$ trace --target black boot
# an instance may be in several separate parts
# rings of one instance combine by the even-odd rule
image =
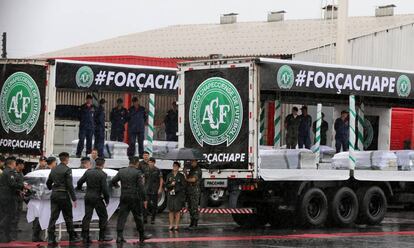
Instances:
[[[197,228],[198,226],[198,220],[194,220],[193,224],[193,228]]]
[[[81,240],[78,236],[76,232],[72,232],[71,234],[70,232],[69,238],[69,242],[72,243],[77,243],[81,241]]]
[[[82,231],[81,237],[82,235],[82,241],[84,244],[88,244],[92,243],[92,242],[89,235],[89,231]]]
[[[122,231],[118,231],[117,234],[116,244],[117,243],[126,243],[126,241],[123,236],[123,232]]]
[[[99,240],[97,241],[102,242],[108,242],[113,240],[113,238],[109,236],[108,237],[105,233],[105,230],[100,230],[99,235]]]
[[[150,234],[146,234],[143,232],[141,233],[140,234],[140,238],[139,236],[140,243],[143,243],[144,241],[152,238],[152,235]]]
[[[56,246],[58,244],[56,240],[55,234],[53,233],[49,233],[48,238],[48,245],[52,246]]]

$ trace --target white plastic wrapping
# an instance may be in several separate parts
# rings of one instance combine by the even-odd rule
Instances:
[[[355,168],[358,170],[397,170],[397,157],[394,152],[388,151],[355,151],[354,156],[356,160]],[[349,169],[349,152],[342,152],[335,155],[332,160],[332,167],[335,169]]]
[[[414,169],[413,167],[414,161],[414,151],[412,150],[401,150],[397,151],[394,151],[397,157],[397,162],[399,171],[400,170],[409,171]]]
[[[261,161],[260,168],[263,169],[316,169],[315,155],[312,151],[305,149],[260,149],[259,152]]]
[[[320,147],[320,163],[331,163],[332,161],[333,156],[336,154],[336,150],[330,146],[322,145]],[[311,147],[311,150],[314,151],[315,145]]]

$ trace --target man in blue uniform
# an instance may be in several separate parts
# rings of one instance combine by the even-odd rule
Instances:
[[[349,145],[348,146],[349,138],[349,123],[348,112],[344,110],[344,111],[341,112],[341,117],[336,119],[335,124],[334,122],[335,136],[335,143],[336,151],[337,153],[341,152],[341,147],[343,152],[348,151]]]
[[[147,121],[147,114],[145,108],[139,104],[137,97],[133,97],[132,100],[133,106],[129,109],[128,118],[128,131],[129,147],[127,153],[128,156],[131,157],[135,155],[135,142],[138,141],[138,152],[140,157],[142,157],[144,150],[144,145],[145,125]]]
[[[177,106],[176,102],[173,102],[172,105],[172,109],[169,110],[164,120],[166,136],[166,140],[169,141],[178,141],[177,133],[178,129],[178,115]]]
[[[128,112],[126,108],[123,107],[123,101],[121,98],[117,99],[117,105],[116,107],[112,109],[110,116],[111,126],[111,131],[110,140],[112,141],[116,141],[123,142],[124,138],[125,122],[126,124],[127,116]]]
[[[308,111],[307,106],[302,106],[301,110],[302,112],[301,117],[300,115],[300,120],[298,132],[298,141],[299,149],[303,148],[310,149],[311,146],[310,131],[312,124],[312,118],[309,114],[308,116]]]
[[[98,151],[98,157],[104,158],[104,153],[105,133],[105,112],[104,105],[107,101],[104,99],[99,100],[99,105],[96,111],[95,118],[95,141],[94,145],[95,147]]]
[[[93,98],[91,95],[87,95],[85,104],[81,105],[79,109],[79,122],[80,120],[79,129],[79,140],[77,148],[76,155],[79,159],[81,156],[81,154],[84,148],[84,143],[86,138],[86,154],[90,153],[92,149],[92,139],[95,129],[95,108],[93,105]]]

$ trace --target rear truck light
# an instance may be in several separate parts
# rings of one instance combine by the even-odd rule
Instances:
[[[237,66],[233,64],[232,65],[231,63],[230,68],[235,68]]]
[[[245,184],[247,185],[242,185],[241,188],[242,191],[253,191],[257,188],[257,184]]]

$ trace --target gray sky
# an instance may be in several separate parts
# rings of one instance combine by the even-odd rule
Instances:
[[[204,1],[194,0],[0,0],[0,32],[8,32],[8,57],[21,57],[43,53],[118,36],[176,24],[207,23],[218,23],[220,14],[232,12],[239,13],[238,21],[255,21],[266,20],[267,11],[283,10],[287,11],[285,19],[299,19],[318,18],[322,15],[320,9],[322,5],[331,4],[334,0],[208,0]],[[414,2],[410,0],[349,0],[349,16],[361,16],[374,15],[375,6],[393,3],[397,5],[396,14],[414,13]]]

